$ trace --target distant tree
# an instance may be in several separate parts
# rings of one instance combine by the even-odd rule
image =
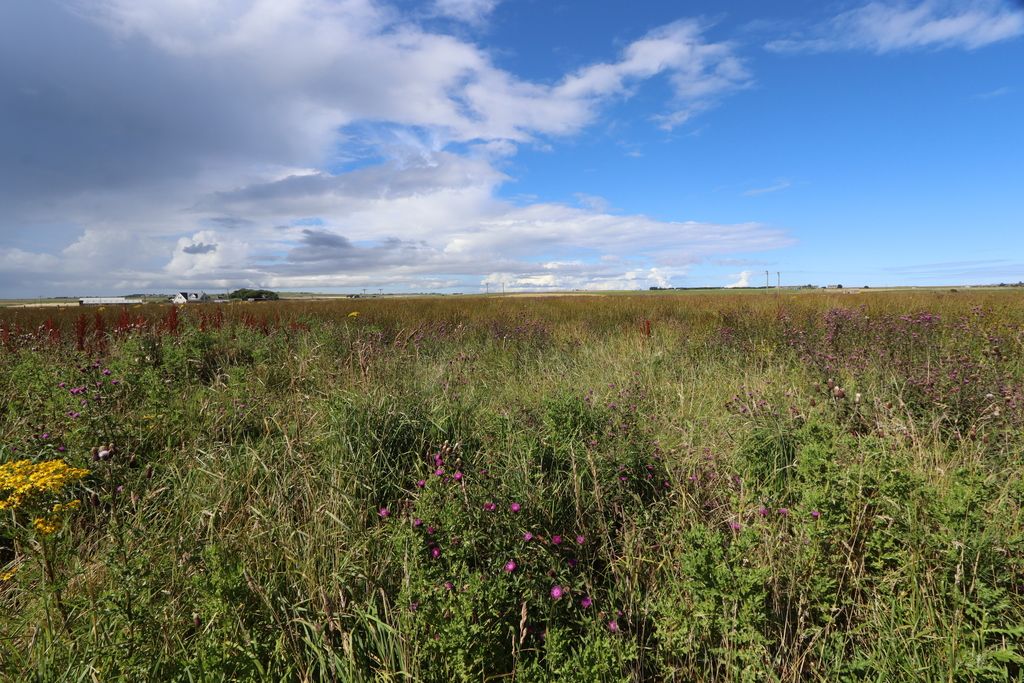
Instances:
[[[239,300],[255,299],[274,300],[279,300],[279,295],[275,292],[270,290],[242,288],[235,290],[228,294],[228,299]]]

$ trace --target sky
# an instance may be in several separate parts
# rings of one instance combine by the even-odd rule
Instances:
[[[0,297],[104,295],[249,287],[322,292],[446,292],[598,290],[760,285],[768,270],[773,284],[960,285],[1024,281],[1024,3],[1001,0],[737,0],[730,2],[578,0],[3,0],[0,4]]]

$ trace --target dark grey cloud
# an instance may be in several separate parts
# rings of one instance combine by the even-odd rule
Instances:
[[[206,254],[214,252],[217,250],[218,245],[214,243],[208,244],[199,242],[189,245],[182,248],[182,251],[187,254]]]

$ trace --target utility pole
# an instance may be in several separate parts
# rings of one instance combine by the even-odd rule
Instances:
[[[502,293],[504,296],[505,292],[505,284],[503,280],[502,282]]]
[[[485,283],[485,292],[488,296],[489,294],[489,283]]]
[[[362,288],[362,292],[364,297],[366,296],[366,287]]]
[[[780,272],[777,271],[777,290],[781,291],[781,276]]]
[[[770,290],[769,275],[769,271],[767,270],[765,271],[766,281],[766,292]]]

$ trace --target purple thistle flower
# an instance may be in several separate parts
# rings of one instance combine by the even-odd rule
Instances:
[[[412,522],[413,526],[417,528],[421,526],[422,526],[423,522],[422,519],[418,518],[414,518]]]
[[[585,543],[585,536],[581,535],[577,535],[575,540],[578,545],[584,545]]]
[[[820,518],[821,513],[817,510],[816,509],[811,511],[811,516],[816,520]]]
[[[116,493],[120,494],[123,493],[124,490],[124,486],[122,485],[118,485],[116,489]]]
[[[483,509],[486,511],[495,511],[497,507],[498,506],[494,503],[492,502],[488,502],[483,505]]]
[[[759,510],[759,513],[761,517],[767,517],[769,514],[769,510],[765,507],[762,506]]]
[[[435,476],[439,477],[444,475],[445,471],[443,467],[439,467],[434,471]]]
[[[458,482],[461,482],[463,478],[463,475],[461,471],[456,471],[453,476],[453,479]]]
[[[441,550],[438,546],[434,545],[435,546],[431,546],[429,551],[431,558],[436,559],[440,558],[441,554]]]
[[[777,510],[778,514],[783,517],[787,517],[789,514],[789,509],[784,507]]]
[[[59,445],[57,449],[57,451],[62,453],[67,451],[66,447],[63,445]]]
[[[426,481],[421,479],[416,482],[416,487],[421,489],[425,487],[426,483]]]
[[[517,566],[516,562],[510,559],[509,561],[505,563],[504,568],[505,573],[512,573],[516,570]]]
[[[385,519],[389,517],[391,513],[388,507],[379,507],[378,513],[380,517]]]
[[[534,535],[530,532],[528,531],[523,534],[523,539],[524,541],[529,542],[534,539]]]
[[[50,434],[48,432],[44,432],[41,436],[42,441],[43,440],[47,440],[50,438]]]
[[[510,506],[510,511],[514,513],[518,513],[521,509],[521,505],[517,502],[513,502]]]
[[[612,633],[618,633],[620,629],[617,620],[613,619],[608,622],[607,626],[608,630]]]
[[[735,532],[739,532],[741,529],[741,525],[740,523],[735,521],[731,521],[729,524],[730,528]]]
[[[58,385],[59,388],[64,388],[68,385],[65,384],[67,383],[62,381]]]
[[[431,525],[427,527],[427,531],[428,535],[434,535],[436,531],[435,527]]]
[[[104,369],[102,372],[103,375],[108,376],[112,374],[112,372],[108,369]]]
[[[556,546],[561,544],[562,540],[561,536],[556,534],[556,535],[551,536],[551,543]]]
[[[568,566],[574,570],[578,563],[578,560],[574,558],[569,558],[567,561]]]
[[[445,590],[450,592],[450,591],[454,590],[454,586],[452,582],[448,581],[447,580],[444,584],[444,586]]]
[[[552,600],[559,600],[563,597],[564,593],[564,589],[559,585],[554,585],[550,590],[550,596]]]
[[[584,596],[580,601],[580,606],[584,609],[589,609],[593,603],[592,599],[588,596]]]

